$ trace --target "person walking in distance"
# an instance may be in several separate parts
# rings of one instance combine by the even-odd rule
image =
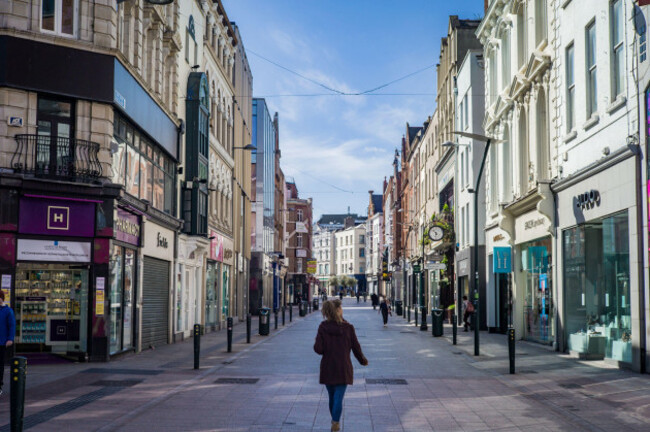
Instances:
[[[381,314],[383,319],[383,323],[384,327],[387,327],[388,319],[388,317],[391,313],[391,309],[389,305],[388,300],[384,297],[381,302],[379,309],[379,311]]]
[[[323,303],[322,313],[324,320],[319,326],[313,350],[322,357],[320,365],[320,383],[325,385],[329,396],[329,408],[332,418],[331,431],[339,431],[343,399],[347,386],[353,384],[353,368],[350,356],[351,351],[362,366],[368,366],[368,361],[362,351],[355,332],[354,326],[343,319],[343,313],[340,300],[334,300]]]
[[[357,302],[358,303],[360,302],[360,298],[361,294],[360,291],[357,290],[356,294]]]
[[[0,290],[0,396],[3,392],[3,385],[4,367],[6,351],[10,350],[14,342],[15,334],[15,324],[16,326],[15,317],[13,311],[8,305],[4,303],[5,297],[4,291]]]
[[[463,310],[464,308],[463,316],[464,332],[468,332],[468,328],[470,325],[470,321],[471,316],[474,311],[474,306],[471,301],[469,301],[467,296],[463,296]]]

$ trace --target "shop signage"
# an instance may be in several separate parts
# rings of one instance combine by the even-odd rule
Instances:
[[[304,222],[296,222],[295,227],[295,232],[300,233],[308,233],[308,230]]]
[[[232,260],[233,256],[233,250],[228,248],[225,248],[223,254],[224,260]]]
[[[159,231],[157,234],[157,247],[160,247],[166,249],[168,248],[168,242],[167,238],[163,236]]]
[[[505,236],[502,234],[498,234],[493,237],[493,241],[496,242],[501,241],[505,239]]]
[[[593,190],[580,194],[575,197],[576,203],[577,208],[584,210],[588,210],[600,205],[600,193],[596,190]]]
[[[524,225],[524,229],[527,230],[532,229],[541,225],[544,225],[546,219],[542,218],[537,218],[539,219],[530,220],[525,222]]]
[[[116,214],[114,221],[114,231],[116,240],[122,241],[137,246],[140,244],[140,236],[141,228],[139,216],[133,214],[118,208]]]
[[[17,259],[25,261],[65,262],[91,262],[91,242],[76,242],[49,240],[18,239],[17,246]]]
[[[105,294],[105,277],[96,277],[96,292],[95,315],[98,316],[104,316]]]
[[[19,232],[25,234],[85,237],[94,237],[95,210],[95,203],[89,202],[29,198],[25,197],[20,199],[20,213]]]
[[[296,257],[302,258],[306,258],[307,257],[307,253],[305,249],[296,249]]]
[[[493,273],[511,273],[512,269],[512,252],[510,247],[493,247]]]
[[[432,271],[435,270],[446,270],[447,267],[446,264],[442,263],[426,263],[425,265],[425,269],[428,270]]]
[[[210,235],[211,239],[210,252],[210,258],[216,261],[221,262],[223,261],[223,237],[219,235],[212,230]]]
[[[316,274],[317,262],[316,260],[310,260],[308,261],[307,262],[307,273],[312,274]]]

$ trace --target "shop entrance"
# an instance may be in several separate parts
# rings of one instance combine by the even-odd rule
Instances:
[[[88,269],[84,266],[30,263],[18,263],[16,271],[15,313],[16,317],[16,348],[18,352],[49,352],[61,355],[77,356],[87,352],[88,278]]]

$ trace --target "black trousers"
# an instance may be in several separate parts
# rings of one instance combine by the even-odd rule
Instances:
[[[5,360],[6,350],[7,352],[6,346],[0,346],[0,387],[4,386],[3,385],[4,370]]]
[[[383,320],[384,325],[387,324],[388,320],[388,311],[382,310],[381,312]]]

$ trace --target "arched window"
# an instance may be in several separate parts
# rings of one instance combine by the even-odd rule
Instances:
[[[546,97],[544,90],[540,89],[537,99],[536,107],[537,119],[537,147],[537,176],[539,180],[544,180],[548,179],[550,175],[549,170],[550,154],[547,126],[548,128],[548,121]]]
[[[518,169],[519,179],[519,191],[522,196],[528,192],[529,174],[529,160],[528,137],[526,113],[525,109],[522,107],[519,112],[518,155],[519,165]]]

